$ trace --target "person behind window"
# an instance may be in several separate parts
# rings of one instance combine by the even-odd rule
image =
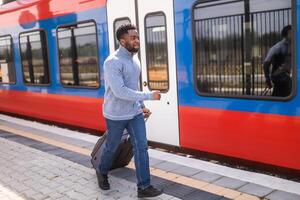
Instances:
[[[274,85],[272,96],[286,97],[290,95],[292,86],[292,83],[290,75],[291,69],[291,26],[289,25],[283,28],[281,32],[283,39],[271,47],[264,61],[264,73],[266,80],[266,84],[268,88],[272,88]],[[270,68],[271,64],[272,66],[271,77],[270,74]]]

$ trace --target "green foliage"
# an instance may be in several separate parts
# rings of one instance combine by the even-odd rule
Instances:
[[[4,2],[1,4],[5,4],[16,1],[17,0],[5,0],[1,1]]]

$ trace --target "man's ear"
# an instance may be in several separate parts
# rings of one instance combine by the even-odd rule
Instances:
[[[122,37],[119,41],[119,43],[123,46],[124,46],[126,42],[125,41]]]

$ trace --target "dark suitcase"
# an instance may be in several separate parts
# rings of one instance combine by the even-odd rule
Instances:
[[[123,167],[127,165],[131,160],[133,156],[132,144],[131,144],[128,132],[125,130],[121,139],[121,141],[114,155],[113,161],[110,170]],[[102,153],[104,145],[106,141],[107,132],[105,132],[101,138],[97,141],[91,154],[92,157],[91,162],[94,168],[96,169],[99,165],[100,161],[100,157]]]

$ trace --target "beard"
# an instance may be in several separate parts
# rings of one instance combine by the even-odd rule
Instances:
[[[125,48],[131,53],[137,53],[139,50],[139,48],[133,48],[135,47],[128,45],[130,44],[126,44]]]

